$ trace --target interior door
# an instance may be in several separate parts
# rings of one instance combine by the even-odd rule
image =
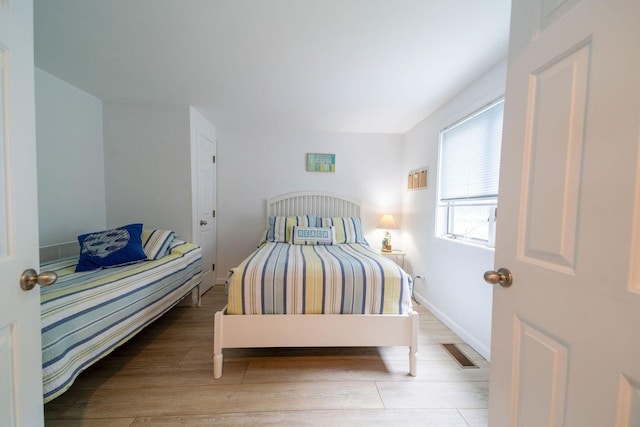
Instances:
[[[208,120],[192,109],[191,115],[192,125],[192,135],[196,157],[195,163],[197,170],[196,182],[195,186],[197,190],[196,198],[197,204],[196,208],[197,216],[194,226],[195,242],[202,247],[203,264],[202,281],[200,292],[204,294],[214,283],[215,276],[216,244],[216,165],[215,161],[216,149],[216,143],[215,128]]]
[[[15,1],[0,0],[0,426],[38,426],[43,424],[43,414],[40,331],[40,309],[38,286],[27,292],[20,289],[19,278],[24,270],[38,267],[38,236],[35,122],[33,39],[33,11],[32,2],[27,0]]]
[[[497,267],[506,267],[514,275],[511,287],[494,287],[489,422],[490,426],[640,426],[640,186],[639,148],[640,136],[640,2],[636,0],[530,0],[513,2],[501,165],[500,200],[495,261]]]

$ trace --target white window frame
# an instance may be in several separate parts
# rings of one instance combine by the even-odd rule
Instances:
[[[504,95],[494,100],[441,130],[440,134],[438,168],[438,192],[436,210],[436,236],[438,237],[491,248],[495,247],[495,233],[497,218],[498,195],[496,186],[495,194],[484,194],[478,197],[462,197],[455,199],[443,199],[442,194],[443,176],[443,146],[446,133],[497,106],[504,103]],[[465,234],[455,233],[455,209],[481,207],[487,207],[487,240],[475,237],[469,231]],[[499,155],[498,153],[497,165],[499,171]]]

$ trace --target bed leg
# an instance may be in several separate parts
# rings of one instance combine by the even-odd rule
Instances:
[[[214,338],[213,361],[213,369],[214,379],[218,379],[222,377],[223,360],[222,347],[221,348],[222,340],[222,318],[223,312],[219,311],[214,314]]]
[[[409,374],[415,377],[417,374],[417,365],[418,343],[418,333],[419,317],[417,312],[412,312],[411,329],[411,344],[409,350]]]
[[[197,286],[193,288],[191,292],[191,305],[194,306],[200,307],[201,305],[200,293],[199,289],[199,285],[195,285]]]
[[[223,354],[221,353],[219,354],[214,354],[213,360],[214,370],[214,379],[218,379],[222,377],[223,358]]]
[[[417,352],[414,351],[413,347],[410,348],[409,357],[409,375],[415,377],[417,374]]]

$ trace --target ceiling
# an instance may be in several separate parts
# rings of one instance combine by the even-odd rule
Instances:
[[[510,0],[34,0],[36,66],[105,101],[193,105],[217,126],[283,128],[331,132],[404,133],[446,101],[505,57],[507,53]]]

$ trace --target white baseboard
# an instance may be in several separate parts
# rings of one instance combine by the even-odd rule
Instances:
[[[422,305],[449,328],[483,357],[488,361],[490,361],[490,348],[479,341],[472,335],[468,333],[468,332],[452,319],[430,303],[419,294],[414,292],[413,296],[418,303]]]

